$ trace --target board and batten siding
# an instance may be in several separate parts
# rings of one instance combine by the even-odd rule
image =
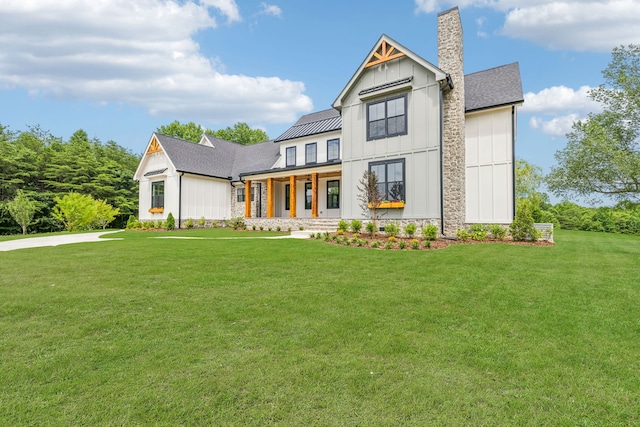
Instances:
[[[404,158],[405,162],[405,195],[406,203],[404,209],[387,209],[385,219],[440,218],[440,116],[439,85],[435,79],[436,74],[406,57],[366,69],[342,103],[343,184],[342,193],[342,218],[361,218],[365,216],[357,199],[358,193],[357,187],[364,171],[369,169],[369,162]],[[407,94],[407,134],[386,138],[367,141],[367,103],[403,94]],[[410,77],[412,78],[410,85],[368,94],[364,99],[358,95],[360,91]]]
[[[467,114],[466,123],[466,223],[510,223],[513,219],[513,136],[511,106],[504,108],[482,112]]]
[[[177,193],[179,185],[178,178],[174,168],[164,152],[158,152],[150,154],[146,154],[144,158],[139,181],[139,212],[138,217],[140,221],[153,220],[165,220],[169,212],[173,210],[177,212],[178,202]],[[150,213],[151,203],[151,184],[157,181],[164,181],[164,213]],[[163,173],[150,176],[144,176],[144,174],[150,171],[156,171],[166,169]]]
[[[182,220],[191,219],[197,220],[203,217],[208,220],[219,220],[231,217],[231,186],[228,180],[219,179],[186,174],[182,178],[182,207],[180,215]],[[177,211],[173,214],[177,219]]]

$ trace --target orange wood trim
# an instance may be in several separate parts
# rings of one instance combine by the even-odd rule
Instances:
[[[251,218],[251,181],[246,179],[245,184],[245,218]]]
[[[405,56],[405,54],[399,51],[392,45],[388,45],[386,41],[383,41],[380,47],[375,51],[373,55],[365,66],[366,68],[386,62]]]
[[[163,151],[157,139],[154,137],[151,142],[146,153],[146,154],[150,154]]]
[[[272,178],[267,178],[267,217],[269,218],[273,218],[274,216],[274,179]]]
[[[164,208],[150,208],[148,211],[151,213],[162,213],[164,212]]]
[[[311,217],[313,218],[317,218],[318,216],[318,173],[312,173],[311,175],[312,187],[312,202]]]
[[[290,217],[295,219],[296,215],[296,177],[292,175],[289,179],[290,185]]]

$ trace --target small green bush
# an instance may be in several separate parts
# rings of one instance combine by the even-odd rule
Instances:
[[[245,224],[244,219],[242,216],[238,216],[225,221],[226,225],[237,230],[243,229],[246,227]]]
[[[256,231],[257,227],[255,224],[253,225],[252,226],[252,230],[255,231]]]
[[[427,226],[423,226],[422,229],[422,234],[425,239],[430,240],[436,240],[436,239],[438,235],[438,228],[436,225],[432,224],[428,224]]]
[[[424,245],[424,246],[426,249],[430,249],[431,247],[431,241],[429,240],[425,240]]]
[[[471,237],[469,232],[465,229],[458,229],[456,233],[456,238],[464,242],[468,241],[470,238]]]
[[[204,216],[202,216],[197,222],[198,227],[203,228],[205,226],[206,222],[206,220]]]
[[[535,228],[532,213],[532,208],[531,203],[527,200],[517,206],[516,216],[513,222],[510,224],[509,229],[510,233],[514,240],[518,241],[533,240],[538,240],[540,237],[540,232]]]
[[[194,222],[192,218],[188,218],[185,222],[185,226],[190,229],[194,227]]]
[[[375,224],[372,222],[368,222],[365,228],[368,233],[372,236],[375,235],[376,231],[377,231],[376,228]]]
[[[404,240],[400,240],[398,244],[398,248],[402,250],[403,249],[406,247],[406,242]]]
[[[394,237],[398,235],[400,231],[400,227],[398,223],[394,221],[389,223],[385,225],[384,229],[386,234],[390,236],[394,236]]]
[[[140,228],[135,226],[139,223],[139,222],[136,216],[132,215],[130,215],[127,221],[126,227],[127,229]]]
[[[347,232],[349,227],[349,225],[347,221],[343,219],[341,219],[338,223],[338,230],[342,230],[343,232]]]
[[[490,231],[492,237],[496,239],[503,240],[506,236],[506,229],[502,226],[498,224],[494,224],[489,227],[489,231]]]
[[[351,231],[354,233],[359,233],[362,228],[362,222],[358,220],[352,220],[350,226]]]
[[[477,241],[482,241],[486,239],[488,234],[487,232],[487,228],[485,225],[481,224],[472,224],[469,230],[470,238]]]
[[[372,243],[372,248],[378,248],[380,246],[380,242],[378,241],[376,241]]]
[[[151,220],[148,220],[143,222],[143,227],[147,229],[151,229],[155,228],[155,221]]]
[[[404,232],[408,237],[413,238],[417,230],[417,225],[413,223],[408,223],[404,228]]]
[[[385,247],[383,248],[388,250],[393,248],[393,242],[389,241],[387,241],[384,246]]]
[[[218,228],[219,226],[218,222],[216,221],[212,221],[211,223],[211,227],[214,228]]]
[[[166,229],[169,230],[174,230],[175,228],[175,219],[171,212],[170,212],[167,217],[166,224]]]
[[[277,226],[276,229],[277,232],[280,232],[281,230],[281,226]]]
[[[260,225],[262,226],[259,226],[259,230],[262,231],[264,230],[264,226]]]
[[[420,248],[420,244],[419,240],[415,239],[412,239],[411,241],[411,245],[412,249],[417,250]]]

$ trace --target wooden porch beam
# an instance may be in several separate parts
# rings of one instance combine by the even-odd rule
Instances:
[[[245,184],[245,218],[251,218],[251,181],[246,179]]]

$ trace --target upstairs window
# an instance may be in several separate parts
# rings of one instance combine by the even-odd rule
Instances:
[[[296,166],[296,147],[295,146],[286,148],[286,167],[289,167]]]
[[[305,149],[305,164],[315,164],[317,161],[317,144],[315,143],[309,143],[311,144],[306,144]]]
[[[327,160],[328,162],[338,160],[340,159],[340,140],[338,139],[327,140]]]
[[[385,200],[394,201],[394,200],[405,201],[405,159],[396,159],[390,160],[369,163],[370,172],[375,172],[378,180],[378,187]]]
[[[164,208],[164,181],[156,181],[151,183],[151,191],[152,197],[151,204],[151,208]]]
[[[407,134],[407,118],[406,114],[407,94],[367,104],[367,140],[377,139],[399,135]]]

